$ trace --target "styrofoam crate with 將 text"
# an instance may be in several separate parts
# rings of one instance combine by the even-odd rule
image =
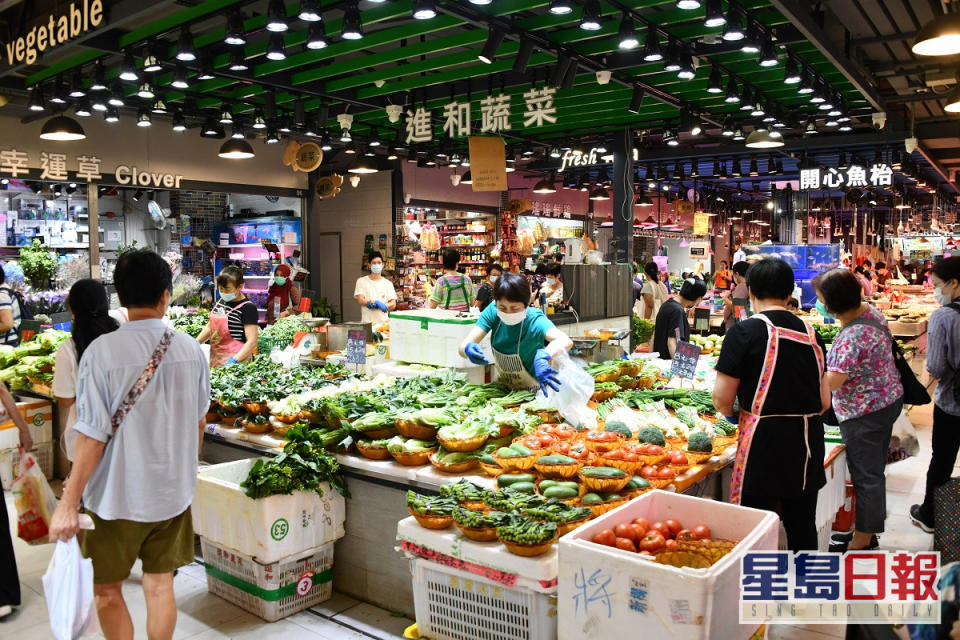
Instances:
[[[685,495],[653,490],[575,530],[559,540],[558,628],[560,640],[570,640],[588,637],[617,637],[626,629],[643,629],[644,639],[694,640],[748,638],[758,625],[739,625],[740,563],[745,553],[752,550],[778,550],[779,519],[774,513]],[[634,553],[593,543],[589,540],[601,531],[642,517],[652,522],[674,519],[689,528],[702,523],[709,527],[713,538],[740,541],[734,549],[708,569],[678,568],[661,564]]]
[[[299,491],[289,495],[273,495],[258,499],[247,498],[240,485],[246,478],[256,459],[245,459],[206,467],[200,470],[192,508],[193,525],[196,533],[216,543],[263,561],[273,561],[333,542],[344,536],[345,499],[327,483],[321,483],[323,498],[314,492]]]
[[[326,601],[332,597],[332,571],[335,546],[331,543],[271,562],[261,562],[256,559],[201,537],[201,549],[207,577],[208,591],[270,622],[275,621]]]
[[[405,362],[459,368],[471,367],[471,363],[459,355],[459,347],[476,324],[477,315],[441,309],[424,309],[396,312],[390,313],[390,359]],[[480,344],[489,361],[493,359],[488,335]]]
[[[19,412],[26,422],[35,445],[51,441],[53,430],[53,406],[51,401],[47,400],[30,400],[16,402]],[[15,448],[19,446],[20,442],[18,429],[11,419],[0,423],[0,449],[7,448]]]

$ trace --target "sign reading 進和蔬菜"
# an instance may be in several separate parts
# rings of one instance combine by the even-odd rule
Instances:
[[[33,64],[40,54],[60,46],[101,25],[104,21],[103,0],[83,0],[66,5],[59,11],[55,11],[40,17],[29,30],[25,28],[19,35],[4,43],[3,52],[5,64],[10,66],[22,63]]]
[[[100,182],[104,179],[100,158],[92,155],[78,154],[73,157],[74,164],[70,167],[67,154],[42,151],[39,155],[40,180],[71,180]],[[120,164],[114,169],[113,178],[117,185],[155,188],[180,189],[183,175],[145,170],[133,165]],[[30,177],[31,169],[37,167],[29,153],[15,149],[0,149],[0,176],[13,178]]]
[[[835,189],[844,188],[889,186],[893,185],[893,170],[891,166],[885,163],[874,163],[870,168],[854,164],[843,169],[829,167],[801,168],[799,174],[799,188],[816,190],[821,189]]]

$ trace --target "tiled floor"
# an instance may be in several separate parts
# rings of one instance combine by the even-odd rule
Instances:
[[[209,640],[231,638],[257,638],[265,633],[288,640],[369,640],[373,638],[394,639],[400,637],[411,620],[340,594],[310,611],[303,612],[274,623],[268,623],[207,592],[204,568],[197,563],[181,569],[174,581],[179,613],[175,639]],[[888,507],[887,531],[880,537],[881,547],[911,550],[926,550],[932,547],[932,537],[912,525],[908,516],[908,507],[922,497],[924,478],[930,455],[932,407],[911,410],[910,416],[917,428],[921,449],[918,456],[887,467]],[[46,640],[51,637],[41,582],[53,549],[51,545],[29,546],[14,538],[23,596],[23,605],[0,625],[0,638],[15,638],[19,640]],[[769,640],[821,640],[844,637],[844,625],[774,625],[767,630]],[[145,604],[139,584],[139,568],[136,569],[124,588],[138,638],[145,637]],[[7,493],[6,502],[13,523],[13,502]]]

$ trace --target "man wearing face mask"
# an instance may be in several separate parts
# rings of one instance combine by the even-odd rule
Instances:
[[[491,365],[479,344],[487,334],[491,333],[491,346],[499,374],[499,381],[513,389],[535,389],[538,384],[545,394],[560,389],[556,371],[549,363],[553,357],[571,348],[572,340],[555,326],[539,309],[528,308],[531,292],[529,284],[524,276],[512,273],[503,273],[494,286],[494,304],[489,305],[481,314],[476,324],[460,347],[459,353],[476,365]]]
[[[384,262],[382,254],[377,251],[369,253],[369,260],[371,275],[358,278],[355,289],[354,296],[361,309],[361,322],[369,322],[375,324],[382,324],[388,320],[388,313],[396,308],[397,296],[392,282],[382,276]]]
[[[487,279],[479,286],[473,306],[478,308],[483,312],[493,300],[493,291],[497,281],[503,272],[502,266],[496,263],[492,263],[487,266]]]

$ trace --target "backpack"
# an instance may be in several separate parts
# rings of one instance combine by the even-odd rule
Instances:
[[[847,324],[844,329],[857,325],[864,325],[883,330],[890,339],[892,344],[892,351],[895,365],[899,373],[903,390],[902,403],[912,405],[924,405],[931,402],[931,398],[925,387],[917,378],[898,343],[894,340],[890,331],[875,320],[871,318],[860,317]]]

